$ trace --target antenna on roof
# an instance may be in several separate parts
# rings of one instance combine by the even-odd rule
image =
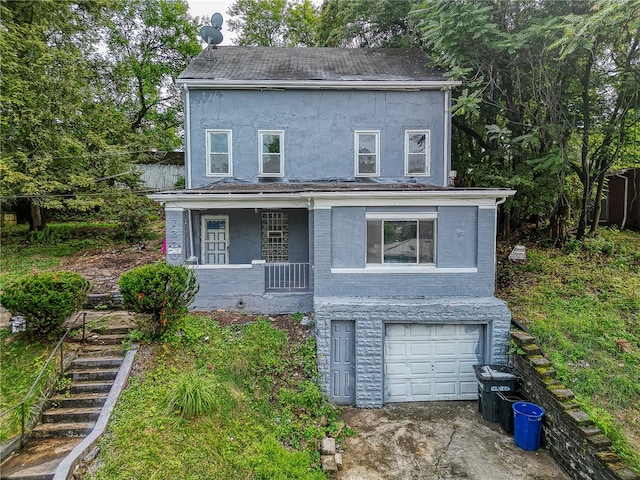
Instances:
[[[223,41],[223,36],[221,32],[222,22],[223,24],[223,16],[219,13],[214,13],[211,18],[211,26],[206,25],[200,28],[200,32],[201,38],[210,46],[214,48]]]

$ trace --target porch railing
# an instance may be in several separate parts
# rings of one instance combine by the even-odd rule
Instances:
[[[265,289],[268,291],[308,291],[310,282],[310,263],[265,263]]]

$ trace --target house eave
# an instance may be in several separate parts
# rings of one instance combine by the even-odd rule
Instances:
[[[269,193],[191,192],[166,192],[147,195],[150,199],[164,204],[168,208],[188,209],[225,208],[300,208],[319,209],[337,206],[369,206],[373,205],[396,206],[477,206],[483,208],[493,208],[509,197],[515,195],[516,190],[500,189],[485,189],[471,190],[454,189],[434,191],[350,191],[346,192],[316,191],[287,193],[283,192]]]
[[[190,89],[229,89],[240,90],[244,89],[252,90],[287,89],[308,90],[438,90],[436,89],[447,90],[463,84],[459,81],[447,80],[425,80],[415,81],[399,80],[391,81],[369,80],[242,80],[210,79],[199,79],[177,78],[176,83]]]

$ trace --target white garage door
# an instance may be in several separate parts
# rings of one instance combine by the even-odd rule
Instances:
[[[449,324],[445,325],[399,324],[386,324],[384,349],[385,359],[385,402],[429,401],[440,400],[473,400],[477,398],[477,381],[472,366],[483,362],[484,348],[483,329],[482,325]]]

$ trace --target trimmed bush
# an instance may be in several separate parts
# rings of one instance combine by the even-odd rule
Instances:
[[[175,266],[164,263],[156,263],[135,268],[123,274],[119,281],[120,293],[122,294],[125,307],[137,313],[149,314],[153,317],[154,323],[150,332],[155,337],[162,335],[169,325],[187,312],[188,306],[193,300],[199,288],[193,271],[181,266]]]
[[[45,337],[52,333],[58,333],[65,320],[81,307],[85,300],[91,284],[78,273],[66,271],[57,272],[46,272],[29,275],[6,288],[0,296],[0,303],[14,315],[21,315],[25,317],[27,331],[37,337]]]

